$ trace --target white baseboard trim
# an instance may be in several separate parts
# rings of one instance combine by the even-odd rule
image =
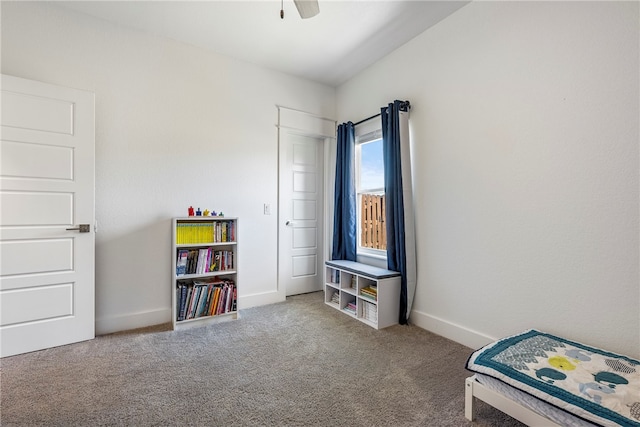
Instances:
[[[96,319],[95,328],[96,335],[102,335],[129,330],[162,324],[171,322],[171,309],[166,308],[143,312],[105,317]],[[269,292],[239,297],[238,306],[240,310],[252,307],[270,304],[285,301],[286,297],[283,293],[273,291]]]
[[[239,310],[259,306],[282,302],[286,301],[286,296],[283,292],[273,291],[268,292],[250,295],[238,296],[238,304]]]
[[[162,324],[171,322],[171,309],[164,308],[150,311],[122,315],[112,316],[96,319],[95,327],[96,335],[101,335],[134,329]]]
[[[459,343],[473,349],[477,349],[487,344],[496,340],[496,339],[471,329],[428,314],[416,310],[412,310],[410,315],[409,322],[419,327]]]
[[[471,329],[425,313],[412,309],[409,322],[421,328],[459,343],[473,349],[479,348],[497,339]],[[164,308],[150,311],[108,317],[96,319],[95,330],[97,335],[101,335],[156,325],[171,322],[171,309]],[[238,297],[240,310],[253,307],[286,301],[286,297],[282,292],[273,291],[264,293]]]

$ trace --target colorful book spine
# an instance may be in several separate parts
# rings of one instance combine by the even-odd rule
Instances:
[[[176,228],[176,244],[188,244],[209,243],[214,242],[214,224],[209,221],[207,222],[191,222],[177,223]]]
[[[177,306],[177,321],[205,316],[219,315],[237,311],[237,289],[234,282],[229,279],[219,280],[215,279],[211,281],[179,282],[176,290]]]
[[[185,275],[186,273],[187,260],[189,251],[187,250],[179,250],[177,255],[176,274],[178,276]]]
[[[360,295],[367,298],[371,299],[375,301],[377,300],[377,289],[372,286],[368,286],[370,287],[362,288],[360,291]]]

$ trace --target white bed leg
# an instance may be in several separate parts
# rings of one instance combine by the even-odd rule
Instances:
[[[472,421],[474,420],[473,399],[474,399],[473,392],[473,386],[474,378],[466,378],[465,383],[465,416],[468,420]]]
[[[561,425],[527,407],[507,397],[503,394],[486,387],[480,382],[476,381],[474,377],[469,377],[465,379],[465,416],[469,421],[474,421],[474,410],[473,405],[476,399],[480,400],[529,426],[561,427]]]

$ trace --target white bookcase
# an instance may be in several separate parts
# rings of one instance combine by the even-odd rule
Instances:
[[[181,329],[202,324],[237,319],[238,315],[237,296],[237,243],[238,239],[237,218],[205,216],[173,218],[172,273],[172,319],[173,329]]]
[[[400,273],[352,261],[334,260],[325,262],[325,282],[324,291],[326,304],[376,329],[381,329],[398,323],[399,316],[400,282],[401,278]],[[372,292],[372,288],[376,288],[376,293]]]

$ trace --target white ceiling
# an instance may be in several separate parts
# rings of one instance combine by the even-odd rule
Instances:
[[[242,0],[211,1],[61,1],[56,4],[121,25],[172,39],[273,69],[333,86],[338,85],[454,12],[470,1],[394,0],[359,0],[355,1],[319,0],[320,15],[302,21],[292,0],[284,0],[285,19],[280,18],[281,0],[246,1]]]

